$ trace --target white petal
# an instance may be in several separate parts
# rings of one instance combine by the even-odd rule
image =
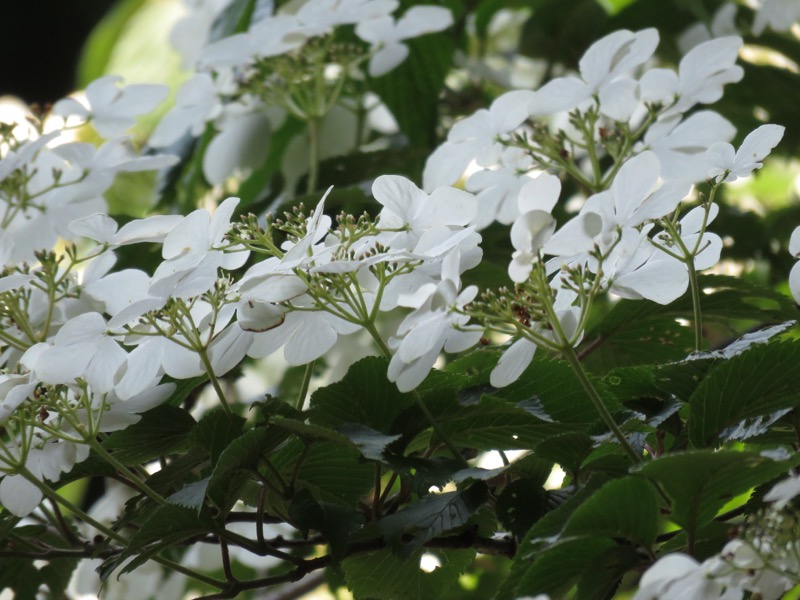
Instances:
[[[503,94],[492,102],[489,112],[494,125],[495,132],[499,134],[510,132],[520,126],[529,116],[529,106],[536,93],[526,90],[514,90]]]
[[[324,315],[317,313],[303,313],[303,317],[293,335],[284,348],[284,356],[289,364],[293,366],[303,365],[317,359],[333,347],[339,337],[334,329],[327,323]]]
[[[237,169],[252,169],[261,165],[266,155],[270,130],[269,122],[261,112],[258,112],[225,121],[221,132],[210,142],[203,158],[203,173],[208,181],[212,184],[220,184]]]
[[[660,164],[656,155],[652,152],[646,151],[630,159],[621,167],[614,180],[611,188],[614,195],[614,202],[618,223],[622,225],[635,225],[640,223],[632,223],[628,222],[651,192],[659,178]]]
[[[531,102],[529,109],[532,116],[548,115],[559,112],[571,110],[590,97],[592,92],[591,88],[585,83],[574,77],[554,79],[546,84],[536,92]]]
[[[557,202],[561,192],[561,184],[559,178],[554,175],[547,173],[542,173],[524,184],[520,189],[518,197],[518,206],[520,214],[536,210],[540,211],[551,212]]]
[[[0,503],[4,508],[17,517],[24,517],[33,512],[43,499],[43,495],[39,488],[20,475],[7,475],[0,482]]]
[[[797,262],[792,268],[789,275],[789,281],[788,281],[791,293],[796,303],[800,304],[800,262]]]
[[[378,51],[371,59],[369,63],[369,74],[373,77],[379,77],[388,73],[404,61],[409,53],[409,49],[405,44],[399,43],[393,43],[385,46]]]
[[[800,225],[793,230],[793,231],[790,237],[788,248],[790,254],[796,258],[800,258]]]
[[[520,338],[509,347],[503,354],[495,367],[492,371],[490,377],[490,384],[495,387],[499,388],[507,386],[517,380],[529,365],[532,360],[536,350],[536,345],[530,341],[524,338]]]
[[[215,376],[222,376],[239,364],[246,355],[253,340],[253,333],[244,330],[235,323],[227,326],[220,334],[215,337],[208,350],[209,357]]]

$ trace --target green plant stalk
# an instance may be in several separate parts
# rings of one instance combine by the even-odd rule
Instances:
[[[574,348],[570,345],[565,345],[561,350],[562,355],[566,360],[575,374],[601,418],[606,425],[619,442],[625,452],[636,465],[643,462],[642,457],[636,453],[612,417],[599,394],[589,378],[575,352]]]
[[[211,363],[205,348],[196,349],[196,350],[201,359],[202,362],[214,390],[220,401],[223,408],[227,414],[232,415],[233,411],[226,399],[218,379],[214,373]]]
[[[298,411],[302,411],[305,399],[307,395],[314,368],[315,362],[314,360],[307,364],[305,370],[299,393],[296,402],[295,407]]]
[[[319,120],[316,118],[310,118],[307,122],[307,128],[309,144],[309,169],[306,190],[307,194],[312,194],[317,188],[319,172]]]
[[[115,468],[120,474],[124,476],[140,491],[153,501],[160,505],[166,504],[166,500],[143,481],[134,473],[119,461],[98,442],[88,437],[85,442],[104,460]]]

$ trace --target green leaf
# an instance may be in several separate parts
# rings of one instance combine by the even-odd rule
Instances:
[[[585,357],[584,362],[595,371],[604,372],[612,368],[675,359],[685,356],[688,352],[681,354],[682,338],[668,322],[679,318],[691,320],[693,312],[690,294],[685,295],[664,307],[656,303],[627,300],[618,301],[602,321],[587,332],[582,348]],[[705,275],[698,278],[702,289],[701,304],[704,323],[719,323],[729,328],[731,321],[774,323],[796,318],[797,314],[793,302],[787,297],[771,289],[743,279],[719,275]],[[675,352],[666,352],[671,346]]]
[[[557,463],[574,477],[576,477],[582,464],[591,453],[594,445],[592,438],[586,433],[568,433],[549,438],[538,445],[536,449],[536,456]]]
[[[531,408],[540,407],[549,418],[560,423],[592,423],[599,420],[597,411],[570,367],[565,362],[539,359],[534,361],[525,371],[515,384],[493,393],[497,396],[513,402],[528,401]],[[607,408],[612,412],[620,408],[613,395],[609,394],[600,381],[595,379],[594,384],[606,403]]]
[[[560,541],[538,554],[532,564],[528,563],[528,567],[516,591],[519,596],[545,594],[556,596],[568,590],[587,570],[587,566],[598,563],[606,554],[616,551],[617,545],[608,538],[587,536]]]
[[[396,386],[385,377],[389,361],[382,358],[368,357],[352,365],[343,379],[331,385],[317,390],[311,397],[311,414],[310,419],[312,423],[335,429],[341,425],[358,423],[385,434],[393,433],[392,426],[397,417],[414,403],[413,396],[398,391]]]
[[[3,567],[0,571],[0,590],[8,588],[14,592],[13,598],[17,600],[37,600],[37,592],[41,582],[39,571],[33,564],[33,559],[14,558],[10,557],[8,558],[3,558],[2,565]]]
[[[315,442],[306,447],[300,440],[293,440],[283,448],[270,455],[270,460],[286,481],[290,481],[295,471],[297,475],[295,490],[308,490],[317,501],[352,506],[373,487],[374,466],[363,460],[357,450],[331,442]],[[297,461],[302,461],[298,468]]]
[[[727,450],[711,451],[706,450],[677,453],[663,456],[644,465],[638,472],[658,483],[672,501],[672,520],[687,531],[690,537],[695,535],[699,528],[710,522],[727,502],[757,485],[771,480],[800,463],[800,454],[787,461],[776,461],[753,452],[740,452]]]
[[[123,430],[112,433],[102,445],[125,465],[138,465],[158,457],[185,450],[189,444],[189,433],[196,424],[194,418],[185,410],[167,405],[161,405],[144,413],[140,421]]]
[[[205,375],[187,379],[175,380],[176,389],[172,394],[164,403],[173,406],[180,406],[198,387],[203,386],[208,383],[208,377]]]
[[[800,405],[800,395],[797,391],[797,374],[800,367],[800,341],[795,340],[751,347],[746,352],[718,364],[701,383],[690,398],[690,413],[687,425],[691,442],[700,448],[713,444],[725,428],[738,428],[743,420],[761,416]]]
[[[400,66],[383,76],[371,80],[372,88],[391,111],[397,122],[400,129],[408,138],[411,146],[417,148],[432,148],[436,141],[436,128],[438,120],[438,98],[446,77],[452,65],[454,46],[452,36],[446,32],[422,36],[408,41],[409,56]]]
[[[168,503],[175,504],[183,507],[197,510],[199,512],[203,505],[210,478],[204,478],[202,480],[188,484],[178,491],[174,493],[167,498]]]
[[[384,532],[387,542],[400,552],[406,554],[439,535],[464,525],[472,514],[481,507],[487,495],[488,489],[484,483],[478,482],[463,490],[428,495],[398,512],[380,520],[380,528]]]
[[[656,490],[650,482],[641,477],[627,477],[611,481],[597,491],[594,495],[575,510],[565,525],[562,536],[596,535],[617,538],[624,538],[636,544],[647,546],[654,543],[658,532],[659,511]]]
[[[118,39],[130,20],[145,3],[145,0],[122,0],[114,5],[112,9],[92,31],[87,40],[81,53],[77,69],[77,86],[84,89],[88,84],[106,74],[106,68]]]
[[[405,559],[398,558],[387,549],[375,552],[353,556],[345,560],[342,564],[348,584],[356,600],[426,600],[443,597],[456,583],[458,576],[469,568],[475,558],[475,551],[470,549],[456,550],[418,549]],[[420,569],[420,561],[423,554],[430,554],[437,558],[441,566],[429,573]]]
[[[456,414],[439,423],[441,428],[454,444],[481,450],[500,450],[534,448],[543,440],[551,436],[574,431],[575,426],[552,422],[538,418],[529,411],[504,399],[491,396],[483,396],[477,404],[464,407]]]
[[[573,513],[599,489],[609,480],[608,475],[598,473],[592,475],[585,484],[577,487],[564,488],[548,492],[546,500],[549,511],[534,524],[520,542],[509,575],[498,592],[496,600],[515,600],[520,594],[516,593],[517,588],[540,551],[554,540],[558,540],[563,528]]]
[[[289,517],[293,526],[300,530],[305,538],[311,529],[316,530],[324,536],[330,546],[332,558],[336,561],[341,560],[350,544],[350,536],[362,526],[364,522],[363,513],[353,507],[346,507],[341,505],[317,501],[308,490],[302,490],[293,496],[288,511]]]
[[[384,435],[368,427],[357,424],[346,424],[339,427],[339,432],[348,438],[359,450],[365,458],[378,461],[383,460],[383,456],[387,446],[400,438],[400,434],[390,436]]]
[[[234,476],[255,472],[262,457],[282,444],[289,438],[289,434],[281,429],[272,427],[268,428],[260,427],[251,430],[232,440],[219,456],[212,473],[208,487],[207,495],[218,506],[225,510],[235,501],[239,486],[249,478],[245,477],[238,478]]]
[[[497,517],[501,524],[509,531],[519,538],[523,537],[533,524],[547,512],[546,492],[540,483],[525,479],[520,479],[508,484],[498,498],[496,505]]]
[[[638,400],[643,398],[656,399],[666,402],[670,402],[675,399],[686,404],[697,387],[720,359],[708,357],[691,360],[684,360],[672,363],[620,368],[612,370],[602,379],[607,389],[616,395],[620,401]]]
[[[220,456],[230,443],[243,434],[245,421],[242,417],[225,412],[221,407],[206,414],[191,432],[191,442],[209,453],[212,465],[216,464]]]

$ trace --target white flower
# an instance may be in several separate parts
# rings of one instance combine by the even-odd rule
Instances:
[[[682,181],[694,183],[704,181],[709,177],[710,161],[706,153],[709,147],[718,142],[726,142],[732,140],[737,130],[729,121],[714,111],[702,110],[694,113],[684,120],[681,115],[676,114],[658,121],[648,128],[642,144],[636,147],[637,151],[646,148],[657,154],[661,167],[661,178],[671,181]]]
[[[281,324],[261,333],[255,333],[252,344],[247,354],[254,358],[263,358],[283,347],[285,360],[291,365],[303,365],[319,358],[335,345],[340,335],[346,335],[359,330],[360,326],[344,320],[328,312],[320,310],[310,311],[312,305],[310,299],[302,297],[293,301],[292,305],[306,309],[288,312]]]
[[[249,253],[245,251],[224,252],[216,248],[222,244],[224,235],[230,227],[230,218],[239,202],[239,198],[229,198],[220,204],[212,216],[206,209],[196,210],[180,221],[164,239],[162,253],[164,260],[156,270],[151,281],[150,294],[157,297],[165,297],[169,296],[186,298],[199,295],[211,288],[217,280],[217,268],[229,270],[242,266],[247,259]]]
[[[431,230],[458,228],[466,226],[475,217],[477,201],[472,194],[450,187],[439,187],[429,195],[403,176],[384,175],[377,178],[372,186],[373,197],[384,207],[379,215],[379,228],[385,232],[379,237],[379,241],[393,248],[412,250],[424,235]],[[405,231],[386,231],[400,229]]]
[[[645,62],[651,57],[659,42],[658,32],[653,28],[635,32],[624,30],[616,31],[595,42],[585,53],[578,64],[581,78],[567,77],[554,79],[536,92],[530,104],[530,113],[535,116],[569,111],[579,106],[595,94],[599,94],[601,101],[601,110],[610,117],[620,120],[627,120],[636,104],[636,84],[629,78],[628,73]]]
[[[764,495],[764,500],[772,503],[776,510],[781,510],[787,506],[792,500],[800,494],[800,476],[795,475],[791,475],[772,487],[768,493]]]
[[[800,4],[795,0],[763,0],[757,11],[753,25],[753,34],[757,36],[762,34],[765,29],[769,27],[776,31],[782,32],[789,31],[794,24],[800,21]]]
[[[490,374],[490,384],[498,388],[508,386],[519,378],[532,361],[537,348],[536,344],[528,338],[520,337],[507,348]],[[554,311],[562,331],[568,340],[578,343],[583,333],[578,331],[580,312],[580,307],[573,305],[578,295],[573,290],[562,288],[559,274],[550,282],[555,292]],[[530,325],[531,332],[541,338],[555,342],[561,343],[552,328],[542,323],[535,322]]]
[[[797,303],[800,304],[800,261],[793,266],[793,267],[789,275],[789,284],[792,295]],[[789,251],[791,255],[797,259],[800,259],[800,227],[796,227],[792,233],[789,243]]]
[[[85,460],[90,452],[88,446],[57,440],[45,442],[41,447],[31,447],[25,459],[25,468],[38,480],[43,483],[45,479],[56,483],[63,472],[69,472],[76,463]],[[0,482],[0,505],[16,516],[23,517],[31,513],[43,499],[43,495],[40,489],[21,475],[6,475]],[[5,461],[0,456],[0,471],[5,469]]]
[[[74,99],[68,98],[58,101],[53,108],[53,113],[63,117],[76,116],[84,119],[90,118],[93,126],[100,135],[106,138],[114,138],[122,135],[135,124],[135,118],[139,115],[145,114],[156,108],[167,96],[168,88],[162,85],[148,84],[137,84],[120,87],[123,78],[116,76],[104,76],[89,84],[86,89],[86,107]]]
[[[684,56],[679,65],[679,76],[677,91],[678,101],[667,113],[685,112],[697,103],[708,104],[715,102],[723,96],[722,86],[740,81],[744,74],[743,69],[735,63],[743,42],[739,36],[728,36],[701,43]]]
[[[198,73],[184,83],[178,91],[176,96],[175,105],[161,120],[148,141],[151,146],[158,147],[168,146],[176,142],[187,132],[196,138],[203,132],[206,122],[213,120],[222,113],[222,105],[217,95],[217,90],[210,75],[203,73]]]
[[[53,384],[73,384],[77,378],[84,378],[94,390],[101,393],[109,392],[115,384],[117,372],[124,363],[127,355],[117,341],[107,335],[107,324],[99,313],[89,312],[68,320],[53,338],[52,345],[41,343],[30,348],[21,361],[32,370],[37,378],[46,383]]]
[[[389,365],[387,376],[389,380],[396,383],[401,393],[413,390],[425,379],[442,350],[449,352],[461,352],[477,343],[482,333],[479,329],[465,325],[470,318],[456,311],[453,307],[461,307],[473,300],[477,294],[477,288],[473,285],[460,292],[459,253],[455,251],[446,256],[442,264],[441,282],[423,285],[413,292],[399,297],[397,304],[415,309],[401,323],[397,331],[398,338],[390,339],[390,346],[395,350]]]
[[[447,141],[436,149],[427,160],[423,174],[423,187],[428,191],[444,185],[452,185],[461,177],[468,166],[474,160],[479,166],[490,167],[496,164],[506,147],[498,141],[498,137],[504,136],[518,127],[529,117],[528,106],[533,96],[533,92],[522,90],[514,90],[506,93],[494,100],[488,109],[480,109],[473,114],[455,123],[448,133]]]
[[[672,553],[661,558],[649,568],[641,578],[640,588],[632,600],[741,600],[744,591],[738,589],[726,588],[712,577],[710,572],[714,565],[709,561],[701,565],[691,557],[680,553]]]
[[[715,12],[711,20],[710,26],[703,22],[696,23],[688,28],[679,35],[677,41],[680,51],[684,54],[699,44],[714,38],[738,34],[735,21],[737,12],[737,5],[730,2],[724,2]]]
[[[379,50],[370,58],[369,73],[374,77],[384,75],[403,62],[408,55],[409,49],[402,41],[446,29],[454,22],[450,9],[429,5],[417,5],[410,8],[396,22],[391,16],[376,17],[360,21],[356,26],[356,35]]]
[[[762,166],[762,161],[779,142],[783,135],[785,128],[781,126],[768,124],[759,127],[746,136],[737,152],[730,143],[719,142],[711,146],[706,153],[711,168],[708,173],[708,178],[714,178],[718,182],[731,182],[741,177],[747,177],[755,170]]]
[[[538,260],[539,252],[555,231],[556,222],[550,213],[560,195],[561,185],[558,178],[549,174],[540,174],[537,178],[530,180],[521,188],[518,201],[520,216],[513,224],[510,233],[512,245],[515,249],[508,270],[511,279],[519,283],[524,282],[530,274],[533,263]]]

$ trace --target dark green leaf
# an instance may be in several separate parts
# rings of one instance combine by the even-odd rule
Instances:
[[[800,454],[787,461],[776,461],[756,453],[721,450],[717,451],[693,451],[663,456],[644,465],[638,472],[657,482],[672,501],[672,520],[693,536],[698,529],[712,520],[721,508],[734,497],[747,491],[754,486],[771,480],[800,463]]]
[[[546,492],[540,483],[525,479],[521,479],[513,482],[506,487],[497,499],[496,510],[498,519],[505,528],[519,538],[523,537],[535,522],[544,515],[547,510],[546,497]]]
[[[113,569],[120,565],[124,560],[133,555],[138,555],[121,569],[120,574],[131,572],[161,550],[193,537],[214,532],[216,527],[212,518],[204,511],[200,512],[171,504],[166,504],[157,509],[142,525],[140,529],[132,536],[125,551],[118,557],[104,563],[104,569],[109,567]],[[108,576],[111,570],[104,570],[101,576]]]
[[[534,360],[532,364],[513,385],[498,391],[494,394],[513,402],[531,401],[531,408],[540,407],[549,418],[560,423],[592,423],[600,420],[597,411],[570,367],[564,362],[548,360]],[[601,382],[593,381],[594,385],[603,398],[608,409],[612,412],[620,408],[614,397],[606,391]]]
[[[688,428],[691,441],[697,446],[702,447],[712,444],[725,428],[738,428],[742,421],[800,405],[797,383],[797,374],[800,367],[800,341],[788,341],[765,345],[755,346],[743,353],[719,364],[712,370],[691,396]]]
[[[339,427],[338,431],[352,442],[359,450],[365,458],[378,461],[382,460],[386,447],[401,437],[400,434],[390,436],[384,435],[368,427],[358,424],[346,424]]]
[[[480,508],[487,495],[487,487],[481,481],[464,490],[428,495],[400,511],[381,520],[380,526],[390,544],[403,553],[409,553],[431,539],[465,524],[471,515]]]
[[[529,448],[534,448],[543,440],[551,436],[573,431],[581,427],[552,422],[538,418],[529,411],[505,399],[485,395],[477,404],[464,407],[455,415],[441,422],[440,427],[455,445],[486,450],[503,450]]]
[[[456,584],[458,576],[470,566],[475,556],[475,551],[470,549],[460,550],[418,549],[405,559],[400,559],[387,549],[375,552],[353,556],[345,560],[342,564],[348,584],[357,600],[426,600],[443,597],[447,590]],[[441,565],[429,574],[420,568],[420,561],[423,554],[431,554],[437,558]]]
[[[288,433],[280,429],[259,427],[251,430],[232,440],[226,448],[221,453],[212,473],[209,484],[207,494],[219,507],[226,508],[237,498],[230,497],[238,491],[234,482],[241,484],[248,478],[235,476],[254,472],[265,454],[275,449],[286,441],[289,437]]]
[[[162,405],[145,412],[140,421],[123,430],[112,433],[102,445],[125,465],[137,465],[168,454],[185,450],[188,446],[188,435],[196,423],[192,416],[187,411],[168,405]]]
[[[409,56],[400,66],[386,75],[371,80],[373,89],[393,114],[401,130],[408,138],[412,146],[418,148],[431,148],[435,145],[438,110],[437,100],[444,83],[444,79],[452,65],[454,45],[452,38],[447,32],[421,36],[409,41]]]
[[[359,423],[385,434],[393,433],[392,425],[397,416],[414,403],[413,397],[409,394],[400,393],[395,385],[387,380],[386,375],[388,364],[386,359],[370,357],[359,361],[350,367],[347,374],[341,381],[316,391],[311,397],[311,423],[334,429],[345,424]]]
[[[287,482],[291,480],[293,474],[297,469],[297,478],[295,486],[297,490],[308,490],[317,501],[351,506],[373,487],[374,466],[363,460],[356,449],[330,442],[315,442],[306,447],[301,441],[294,440],[268,457]],[[303,460],[298,469],[297,461]]]
[[[307,537],[310,530],[315,530],[322,534],[329,543],[334,560],[340,560],[343,556],[349,545],[351,534],[360,528],[364,522],[363,514],[355,508],[318,501],[306,490],[302,490],[292,497],[288,512],[293,526],[299,529],[303,535]]]
[[[616,538],[624,538],[636,544],[647,546],[654,543],[657,535],[659,515],[656,491],[652,484],[642,477],[627,477],[610,481],[572,513],[561,534],[566,536],[595,535]]]
[[[191,432],[191,442],[209,453],[212,464],[216,464],[221,454],[231,442],[243,434],[245,421],[242,417],[228,413],[220,408],[206,414]]]
[[[201,479],[203,480],[188,484],[178,491],[168,497],[167,500],[169,503],[178,505],[183,507],[197,510],[199,512],[203,505],[210,478]]]
[[[532,564],[528,562],[526,571],[519,583],[516,593],[520,596],[536,595],[544,593],[556,596],[568,590],[587,570],[587,566],[601,561],[604,556],[616,550],[617,545],[607,537],[588,537],[570,538],[557,543],[538,554]]]

